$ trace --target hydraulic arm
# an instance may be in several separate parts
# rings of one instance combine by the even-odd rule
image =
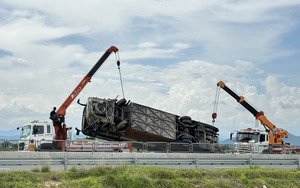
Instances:
[[[114,46],[111,46],[103,55],[93,67],[88,73],[77,86],[64,102],[57,111],[57,115],[62,116],[63,116],[66,114],[66,110],[69,106],[74,100],[77,96],[91,79],[92,77],[95,73],[101,66],[104,62],[109,56],[112,52],[118,52],[118,48]],[[120,64],[118,59],[118,65]]]
[[[64,102],[59,108],[56,112],[56,114],[55,118],[51,117],[49,118],[53,120],[53,125],[55,129],[55,135],[54,139],[57,140],[66,140],[67,138],[67,129],[65,123],[65,119],[66,111],[67,109],[74,100],[83,89],[86,85],[90,81],[92,77],[101,66],[104,62],[109,56],[112,52],[116,53],[118,52],[118,48],[114,46],[111,46],[102,56],[98,61],[92,68],[88,73],[76,87],[67,98]],[[119,67],[120,63],[120,62],[117,55],[117,64]]]
[[[260,121],[260,122],[264,127],[268,133],[269,137],[269,144],[272,145],[279,145],[283,144],[282,138],[287,138],[288,136],[288,134],[286,130],[281,130],[275,126],[272,122],[268,120],[263,111],[258,111],[253,107],[241,96],[239,96],[229,88],[226,86],[224,82],[220,81],[217,84],[218,87],[223,89],[224,90],[235,99],[251,113],[252,113],[255,118]],[[216,112],[214,112],[213,115],[213,122],[216,117]]]

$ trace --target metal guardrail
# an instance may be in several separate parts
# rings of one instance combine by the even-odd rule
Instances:
[[[82,151],[87,151],[96,152],[101,151],[98,146],[103,146],[103,144],[108,144],[110,143],[115,145],[117,144],[122,145],[122,143],[131,143],[132,147],[132,152],[147,153],[147,152],[168,153],[174,152],[187,153],[211,153],[212,151],[215,153],[233,153],[233,144],[223,144],[201,143],[195,143],[191,144],[185,143],[178,143],[156,142],[120,142],[110,141],[110,142],[98,140],[73,140],[61,141],[55,142],[65,142],[66,148],[65,146],[66,151],[72,151],[70,148],[74,146],[81,146],[73,143],[83,142]],[[0,139],[0,151],[18,151],[19,146],[18,144],[18,140],[14,140]],[[53,140],[43,140],[35,142],[36,148],[40,151],[51,151],[49,144]],[[47,147],[37,147],[43,145],[41,144],[47,144]],[[90,142],[90,148],[85,143]]]
[[[236,153],[233,144],[227,144],[205,143],[194,143],[190,144],[186,143],[179,143],[173,142],[169,143],[165,142],[137,142],[133,141],[125,142],[110,141],[96,140],[83,140],[57,140],[54,142],[51,140],[42,140],[34,142],[36,151],[61,151],[61,149],[56,148],[55,143],[56,143],[63,142],[66,148],[62,151],[71,152],[77,152],[81,151],[90,152],[96,152],[119,151],[125,151],[143,153],[153,152],[158,153],[223,153],[221,154],[229,153]],[[22,143],[18,144],[18,140],[14,140],[0,139],[0,151],[20,151],[24,149],[24,140],[22,146]],[[297,152],[287,152],[284,154],[300,154],[300,146],[291,146],[290,149],[297,148]],[[249,150],[250,153],[256,153],[254,152]],[[27,139],[26,142],[30,142]],[[277,152],[278,154],[281,152]]]
[[[241,165],[250,167],[257,166],[266,165],[270,166],[275,165],[293,165],[300,169],[300,158],[294,159],[258,159],[246,158],[242,159],[224,158],[220,159],[214,158],[205,158],[207,159],[199,158],[140,158],[136,157],[116,158],[69,158],[66,157],[62,158],[4,158],[0,158],[0,165],[5,166],[28,165],[64,165],[64,170],[68,170],[68,166],[85,165],[123,165],[150,166],[148,165],[155,166],[188,166],[198,168],[204,165],[211,165],[209,166],[218,165]]]

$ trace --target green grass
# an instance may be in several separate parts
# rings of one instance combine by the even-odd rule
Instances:
[[[234,187],[243,188],[253,187],[262,188],[264,185],[269,188],[274,188],[278,187],[282,188],[287,187],[287,188],[300,187],[300,169],[292,170],[264,169],[259,167],[240,169],[208,170],[201,169],[183,170],[166,168],[150,167],[121,166],[113,167],[99,166],[95,168],[87,169],[81,169],[73,168],[67,171],[60,171],[58,172],[50,171],[50,167],[46,166],[39,169],[35,168],[30,171],[6,171],[0,172],[0,187],[8,188],[45,187],[50,187],[77,188],[77,187],[114,188],[178,188],[192,187],[199,188],[217,188],[215,187],[230,188]]]

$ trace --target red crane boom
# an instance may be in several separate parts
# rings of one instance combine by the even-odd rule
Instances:
[[[114,46],[109,47],[107,50],[98,61],[92,68],[88,73],[82,80],[75,88],[58,109],[54,118],[50,117],[53,121],[53,125],[55,129],[55,135],[54,139],[57,140],[66,140],[67,138],[67,128],[65,122],[65,120],[66,110],[78,95],[84,88],[89,81],[90,83],[90,81],[92,77],[105,61],[109,56],[112,52],[116,53],[118,52],[118,48]],[[63,143],[61,142],[62,143],[58,143],[58,147],[62,149],[63,149]],[[119,59],[117,59],[117,60],[117,64],[119,67],[120,63]]]

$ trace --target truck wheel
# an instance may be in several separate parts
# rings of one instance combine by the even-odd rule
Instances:
[[[119,123],[116,127],[117,131],[123,130],[123,129],[125,126],[127,122],[127,120],[123,120],[123,121]]]
[[[180,116],[180,121],[185,124],[191,125],[192,124],[192,120],[191,117],[187,116],[182,116],[181,118]]]
[[[127,99],[124,98],[120,99],[118,102],[117,100],[116,106],[119,106],[117,107],[125,105],[127,101],[125,100]]]
[[[101,115],[105,114],[106,108],[106,106],[104,105],[105,104],[99,103],[95,105],[95,114],[100,115]]]
[[[192,143],[192,136],[190,135],[183,135],[181,138],[182,142],[187,143]]]

